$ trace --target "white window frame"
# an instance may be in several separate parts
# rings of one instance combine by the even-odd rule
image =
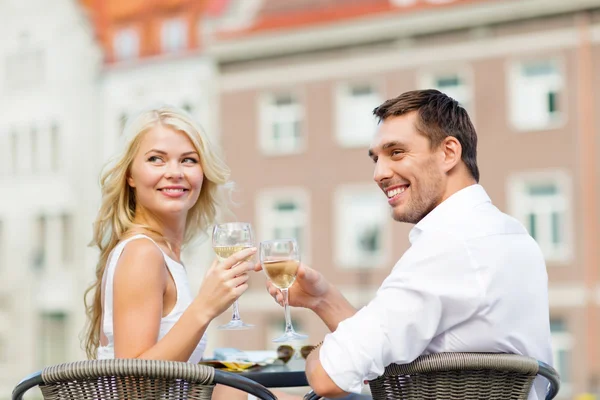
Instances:
[[[115,59],[118,61],[125,61],[138,58],[140,54],[140,39],[138,30],[132,27],[118,29],[113,38],[113,48]]]
[[[377,117],[372,114],[373,109],[381,104],[384,100],[382,93],[382,85],[378,82],[371,80],[355,81],[338,83],[335,89],[335,94],[336,126],[335,130],[336,134],[336,139],[339,145],[345,148],[361,148],[369,146],[377,129]],[[363,106],[351,104],[352,100],[351,91],[355,87],[368,86],[372,88],[375,93],[376,98],[373,102],[372,106]],[[364,112],[365,118],[372,118],[373,124],[371,131],[364,132],[364,137],[354,132],[350,137],[345,131],[356,122],[357,112],[362,113]]]
[[[0,310],[0,366],[4,367],[11,365],[11,358],[13,352],[11,346],[9,346],[11,331],[11,319],[8,313],[4,310]]]
[[[568,102],[565,101],[567,94],[566,70],[562,59],[555,56],[550,56],[546,57],[528,58],[514,60],[510,60],[507,66],[507,103],[508,120],[513,129],[518,132],[549,130],[557,129],[565,125],[568,113],[567,112]],[[558,110],[554,115],[549,115],[547,121],[543,122],[533,122],[521,120],[519,114],[522,108],[520,104],[516,99],[519,97],[527,97],[527,102],[536,101],[530,97],[526,92],[523,96],[522,92],[526,86],[524,83],[525,78],[522,77],[521,72],[524,66],[530,64],[543,63],[548,62],[554,65],[558,71],[559,77],[553,82],[548,83],[558,94],[557,104]]]
[[[175,53],[185,51],[188,45],[188,23],[186,19],[181,17],[177,17],[165,20],[164,20],[161,27],[161,48],[164,53]]]
[[[48,312],[42,311],[38,313],[39,325],[47,329],[38,329],[38,335],[37,339],[39,344],[38,354],[39,360],[43,365],[54,364],[68,361],[69,355],[69,342],[68,338],[71,319],[69,313],[62,311]],[[52,339],[56,339],[61,340],[61,338],[55,337],[48,331],[52,329],[58,329],[63,331],[62,346],[61,350],[56,348],[56,343],[51,343]],[[57,324],[62,322],[62,326]],[[57,319],[58,315],[61,317]]]
[[[264,155],[273,156],[280,156],[303,153],[306,149],[304,107],[302,97],[297,91],[281,91],[262,94],[259,99],[259,149]],[[298,137],[281,140],[274,137],[274,126],[277,121],[291,123],[299,123],[299,128]],[[289,110],[282,110],[275,105],[275,101],[278,96],[289,96],[293,99],[293,104],[289,106]]]
[[[24,48],[20,48],[13,52],[7,53],[4,58],[4,75],[5,87],[8,91],[13,90],[13,91],[37,89],[45,84],[47,71],[46,52],[41,48],[30,47],[23,44]]]
[[[572,182],[568,172],[561,170],[543,170],[518,173],[509,177],[507,192],[509,196],[509,213],[520,221],[525,227],[529,226],[528,215],[534,210],[540,211],[539,204],[533,204],[527,192],[530,185],[550,183],[556,185],[561,197],[555,200],[555,206],[564,218],[562,234],[564,238],[564,243],[554,249],[549,240],[542,238],[547,235],[548,229],[544,230],[543,236],[536,239],[542,250],[546,261],[566,266],[573,256],[573,215]]]
[[[437,69],[429,70],[419,75],[418,81],[420,89],[436,89],[446,94],[459,102],[462,107],[466,109],[472,122],[474,123],[475,111],[474,86],[473,69],[469,66],[462,65],[460,66],[444,68],[443,70]],[[446,93],[442,88],[438,87],[436,82],[440,77],[456,75],[464,84],[462,91],[462,95],[467,100],[463,99],[462,101],[451,93]]]
[[[257,222],[259,220],[258,231],[258,241],[274,239],[273,233],[281,219],[273,210],[273,206],[278,202],[282,201],[291,200],[299,204],[300,208],[298,219],[301,221],[302,233],[299,242],[301,257],[301,262],[309,263],[311,256],[310,231],[310,218],[311,214],[309,193],[303,188],[295,187],[265,189],[258,193],[256,205]]]
[[[390,244],[390,211],[385,199],[385,195],[372,184],[349,184],[339,186],[335,192],[333,205],[335,222],[334,241],[334,263],[342,268],[353,269],[378,268],[386,266],[389,261],[391,248]],[[382,227],[381,248],[381,253],[371,257],[367,256],[362,258],[354,256],[348,247],[351,240],[348,240],[348,236],[353,232],[356,227],[354,221],[349,221],[344,207],[350,199],[354,199],[363,195],[372,196],[380,201],[381,213],[380,215]],[[374,220],[373,216],[369,219]]]
[[[559,353],[561,351],[566,351],[568,355],[572,360],[572,353],[574,345],[574,338],[568,327],[568,325],[565,321],[566,331],[564,332],[555,332],[551,331],[551,342],[553,361],[554,366],[560,374],[561,372],[558,365]],[[558,398],[568,398],[572,392],[571,380],[567,381],[561,380],[561,392]],[[569,371],[568,375],[572,380],[572,367]],[[561,320],[565,320],[561,318]]]
[[[7,232],[7,225],[8,227],[7,219],[0,215],[0,277],[8,267],[5,266],[9,265],[7,258],[6,247],[5,243],[6,243],[8,237]],[[2,312],[0,309],[0,334],[2,327]]]

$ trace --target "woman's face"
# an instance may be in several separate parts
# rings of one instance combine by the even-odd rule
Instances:
[[[186,134],[161,125],[157,125],[144,134],[138,151],[132,163],[127,183],[135,190],[137,205],[147,209],[154,214],[165,217],[186,216],[188,211],[195,205],[201,192],[204,176],[200,161],[200,156],[190,140]]]

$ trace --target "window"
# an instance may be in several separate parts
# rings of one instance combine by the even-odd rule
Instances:
[[[39,167],[38,163],[40,154],[39,156],[38,132],[35,126],[31,128],[30,134],[31,156],[31,171],[36,173]]]
[[[372,113],[373,109],[381,104],[381,97],[375,87],[370,84],[346,84],[338,86],[337,101],[337,139],[342,146],[349,147],[365,147],[369,145],[375,132],[377,125],[377,119]]]
[[[556,173],[543,174],[522,175],[513,178],[509,192],[511,193],[510,208],[510,213],[522,222],[539,245],[547,261],[566,261],[571,257],[570,240],[570,183],[566,174]]]
[[[7,88],[17,90],[35,88],[40,86],[44,80],[44,70],[45,66],[44,54],[42,50],[34,49],[24,49],[7,56],[6,60],[5,79]]]
[[[286,154],[295,153],[301,151],[303,146],[302,125],[303,111],[301,106],[296,97],[290,93],[280,93],[282,94],[269,95],[264,97],[261,106],[261,139],[260,141],[263,152],[270,154]]]
[[[6,334],[2,333],[1,335],[0,333],[0,365],[8,363],[8,344],[6,339],[5,341],[5,338]]]
[[[137,30],[133,28],[125,28],[117,31],[114,37],[114,44],[113,42],[115,56],[116,60],[122,61],[129,60],[139,57],[139,36]]]
[[[19,171],[19,158],[18,133],[14,130],[12,130],[10,134],[10,147],[13,173],[17,174]]]
[[[193,108],[190,103],[186,102],[182,105],[182,109],[184,110],[191,115],[193,114]]]
[[[38,353],[40,358],[39,361],[41,366],[55,365],[67,361],[67,315],[63,312],[42,312],[39,320],[40,326],[38,330],[39,349]]]
[[[67,214],[61,214],[62,238],[62,261],[66,263],[73,261],[73,245],[74,247],[73,238],[73,220],[71,215]]]
[[[119,135],[123,135],[124,133],[125,127],[127,123],[128,116],[126,112],[125,114],[124,112],[120,114],[118,120],[119,131]]]
[[[425,89],[430,88],[439,90],[460,103],[460,105],[468,111],[472,111],[472,91],[465,73],[454,72],[442,72],[423,76],[421,86]]]
[[[47,220],[46,216],[42,215],[36,218],[34,231],[36,235],[35,244],[33,251],[33,267],[37,270],[41,270],[44,266],[46,262],[46,254],[47,232]]]
[[[560,319],[554,319],[550,321],[553,360],[554,366],[561,378],[561,390],[569,391],[570,381],[571,383],[570,368],[570,364],[571,350],[573,346],[573,338],[564,321]]]
[[[162,47],[163,51],[171,53],[185,50],[187,46],[187,24],[185,20],[178,18],[164,21],[161,33]]]
[[[336,193],[334,207],[336,211],[336,246],[335,251],[336,263],[342,266],[352,268],[366,268],[379,266],[384,264],[386,260],[386,229],[389,213],[386,204],[382,201],[383,195],[372,188],[360,187],[346,187],[341,189]]]
[[[262,193],[257,204],[259,207],[260,237],[264,239],[293,238],[297,239],[301,254],[301,259],[306,262],[308,255],[308,231],[307,227],[308,221],[308,199],[306,193],[300,189],[279,189],[276,191],[269,191]]]
[[[510,115],[511,121],[516,128],[523,130],[532,130],[549,128],[560,123],[563,115],[560,98],[563,85],[563,78],[557,62],[552,60],[537,61],[518,63],[511,68],[511,80]]]
[[[50,134],[50,149],[51,171],[58,171],[60,166],[59,164],[60,156],[59,128],[57,123],[53,123],[51,127]]]
[[[10,341],[11,329],[14,325],[11,321],[9,314],[4,311],[0,310],[0,365],[9,363],[11,354]]]
[[[4,221],[0,220],[0,269],[1,269],[3,268],[1,267],[6,265],[6,261],[4,258],[6,257],[5,248],[6,250],[5,243],[5,242],[7,238],[6,233],[6,229]]]

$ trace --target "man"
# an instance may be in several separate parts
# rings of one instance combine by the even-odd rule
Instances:
[[[300,267],[296,283],[290,289],[290,305],[312,309],[332,331],[307,359],[306,372],[310,385],[318,395],[330,397],[342,396],[347,392],[359,392],[364,381],[377,378],[390,363],[409,363],[422,354],[442,352],[498,352],[522,354],[551,364],[547,275],[543,256],[538,246],[519,222],[499,211],[479,184],[479,173],[476,160],[477,135],[467,113],[455,100],[436,90],[410,91],[385,102],[373,111],[381,122],[368,153],[374,164],[374,180],[388,199],[393,219],[415,225],[409,235],[411,246],[396,264],[370,303],[358,311],[320,273],[304,265]],[[538,377],[529,399],[544,399],[546,383]],[[268,282],[269,292],[281,303],[281,294]]]

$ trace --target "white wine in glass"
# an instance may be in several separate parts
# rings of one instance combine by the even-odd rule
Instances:
[[[300,265],[300,258],[297,241],[294,239],[275,239],[261,242],[259,251],[261,264],[267,276],[276,287],[282,292],[284,303],[285,325],[285,331],[283,335],[274,339],[273,342],[283,342],[303,340],[309,336],[295,332],[291,319],[288,298],[288,289],[292,286],[296,279],[298,269]]]
[[[242,245],[240,246],[214,246],[213,249],[217,257],[221,262],[236,253],[254,246],[250,245]],[[253,257],[251,255],[242,261],[249,261]]]
[[[213,249],[219,261],[221,261],[240,251],[254,246],[254,238],[251,225],[248,223],[227,223],[215,225],[213,229],[212,243]],[[217,329],[226,330],[240,330],[253,328],[254,325],[245,323],[240,317],[238,303],[237,299],[233,304],[233,313],[232,318],[227,324],[219,326]],[[248,261],[253,257],[250,256],[243,261]]]
[[[266,261],[263,263],[263,267],[267,275],[274,285],[279,289],[288,289],[292,285],[296,278],[298,268],[300,263],[295,260],[276,260],[274,261]]]

